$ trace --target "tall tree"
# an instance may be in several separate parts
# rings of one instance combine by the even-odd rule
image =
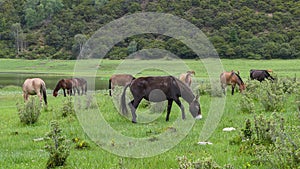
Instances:
[[[77,44],[78,46],[79,44],[79,53],[81,53],[83,46],[87,39],[87,37],[85,35],[81,34],[77,34],[77,36],[76,34],[74,38]]]
[[[26,23],[29,28],[37,26],[43,21],[46,20],[51,20],[53,14],[57,13],[58,12],[62,9],[63,5],[62,1],[60,0],[29,0],[25,5],[25,17]]]
[[[15,40],[15,44],[18,56],[23,50],[23,46],[24,40],[23,32],[21,26],[21,24],[19,23],[14,23],[13,25],[12,23],[11,30]]]

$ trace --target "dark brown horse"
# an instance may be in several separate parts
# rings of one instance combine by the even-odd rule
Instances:
[[[145,99],[152,102],[160,102],[168,99],[168,105],[167,110],[166,121],[169,121],[169,117],[173,100],[180,107],[182,114],[182,119],[185,119],[185,114],[183,105],[179,99],[180,96],[189,103],[189,109],[193,117],[197,119],[201,119],[202,118],[200,105],[198,101],[199,96],[194,96],[190,88],[184,83],[178,79],[172,76],[161,76],[157,77],[141,77],[133,80],[130,84],[126,85],[123,91],[121,98],[121,109],[123,114],[126,114],[127,112],[125,97],[126,90],[129,86],[131,92],[133,96],[133,100],[129,104],[131,109],[132,117],[132,122],[136,124],[136,110],[138,106],[142,99]]]
[[[187,71],[186,73],[182,73],[179,78],[179,79],[185,83],[189,86],[191,86],[192,80],[192,75],[195,75],[195,71],[191,70],[193,71]]]
[[[268,79],[272,81],[275,79],[268,73],[273,71],[271,70],[255,70],[251,69],[250,72],[250,76],[251,80],[255,80],[254,79],[259,81],[261,82],[266,79]]]
[[[27,101],[29,95],[38,95],[39,98],[42,103],[42,95],[44,100],[46,106],[47,104],[47,102],[46,87],[45,83],[42,79],[38,78],[33,78],[31,79],[26,79],[24,82],[22,87],[24,100]]]
[[[135,79],[132,75],[128,74],[114,74],[116,75],[112,75],[109,80],[109,95],[112,96],[112,91],[114,90],[115,86],[125,86],[129,84],[130,84],[130,82],[134,79]]]
[[[220,74],[220,78],[221,86],[222,89],[224,94],[226,94],[226,89],[227,85],[231,85],[232,86],[232,90],[231,94],[233,95],[234,94],[234,90],[237,83],[239,85],[239,89],[241,93],[244,89],[245,91],[245,85],[240,76],[239,77],[239,73],[236,73],[233,71],[230,72],[224,72]]]
[[[63,89],[64,97],[66,97],[66,93],[65,90],[67,90],[67,94],[70,95],[72,95],[73,90],[72,92],[72,90],[74,85],[75,85],[73,80],[71,79],[61,79],[57,84],[53,92],[53,96],[57,97],[56,96],[58,95],[58,91],[61,89]]]
[[[74,94],[75,96],[75,92],[76,90],[79,96],[80,94],[80,88],[81,90],[81,95],[86,94],[87,90],[87,81],[83,78],[75,78],[71,79],[73,80],[73,88]]]

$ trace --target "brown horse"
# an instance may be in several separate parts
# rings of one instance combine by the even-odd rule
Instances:
[[[45,83],[42,79],[38,78],[33,78],[31,79],[26,79],[24,82],[22,87],[24,100],[27,101],[29,95],[38,95],[39,98],[42,103],[42,95],[44,100],[46,106],[47,104],[47,102],[46,87]]]
[[[266,79],[268,79],[272,81],[275,79],[268,73],[273,71],[271,70],[255,70],[251,69],[250,72],[250,76],[251,80],[255,80],[254,79],[259,81],[261,82]]]
[[[193,71],[187,71],[186,73],[182,73],[179,78],[179,79],[185,83],[189,86],[191,86],[192,80],[191,76],[194,75],[195,75],[195,71],[191,70]]]
[[[133,96],[133,100],[129,104],[131,109],[132,117],[132,122],[136,124],[136,110],[138,106],[142,99],[145,99],[149,101],[156,102],[160,102],[168,99],[168,105],[167,110],[166,121],[169,121],[169,117],[173,100],[180,107],[182,114],[182,119],[185,119],[185,114],[183,105],[178,97],[181,97],[189,103],[189,109],[193,117],[197,119],[201,119],[202,118],[200,105],[198,101],[199,96],[194,96],[190,88],[184,83],[178,79],[172,76],[160,76],[158,77],[141,77],[133,80],[130,84],[126,85],[123,91],[121,98],[121,109],[123,114],[127,114],[127,110],[125,100],[126,89],[129,87],[131,92]]]
[[[115,86],[125,86],[130,83],[133,79],[135,79],[132,75],[128,74],[114,74],[116,75],[112,75],[109,80],[109,95],[112,96],[112,90],[114,90]]]
[[[72,95],[72,90],[74,85],[75,87],[74,81],[71,79],[61,79],[57,84],[53,92],[53,96],[56,97],[58,95],[58,91],[62,88],[63,89],[64,97],[66,97],[66,93],[65,90],[67,90],[67,94],[70,95]]]
[[[87,90],[87,81],[83,78],[72,78],[73,82],[73,88],[74,94],[75,96],[75,92],[76,90],[79,96],[80,94],[80,88],[81,90],[81,95],[86,94]]]
[[[233,95],[234,93],[234,89],[237,83],[239,85],[239,89],[241,93],[244,89],[245,91],[245,85],[240,76],[239,77],[239,73],[240,72],[236,73],[233,71],[230,72],[225,72],[221,73],[220,78],[221,86],[224,94],[226,94],[225,90],[227,85],[231,85],[232,86],[232,90],[231,94]]]

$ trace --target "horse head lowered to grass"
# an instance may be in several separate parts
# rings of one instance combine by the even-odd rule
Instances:
[[[185,114],[183,105],[179,99],[180,96],[189,103],[189,109],[193,117],[197,119],[202,119],[200,104],[198,101],[199,96],[194,96],[190,88],[184,83],[178,79],[172,76],[159,76],[155,77],[149,76],[151,77],[142,77],[132,80],[130,84],[126,85],[123,91],[121,98],[121,110],[123,114],[127,113],[126,101],[125,100],[126,89],[129,87],[131,92],[133,96],[133,100],[129,104],[131,109],[132,117],[132,122],[136,124],[136,110],[138,106],[142,99],[145,99],[152,102],[159,102],[167,100],[168,102],[167,110],[166,121],[169,121],[169,117],[173,101],[180,107],[182,114],[182,119],[185,119]]]
[[[65,90],[67,90],[67,94],[70,95],[75,95],[75,94],[77,90],[78,95],[80,95],[80,87],[81,89],[81,95],[84,94],[86,94],[87,90],[87,81],[83,78],[73,78],[69,79],[61,79],[57,84],[53,92],[53,96],[57,97],[56,96],[58,95],[58,91],[61,89],[63,90],[64,96],[65,97],[66,97],[66,93]]]
[[[125,86],[130,83],[133,79],[135,79],[132,75],[128,74],[115,74],[111,76],[109,80],[109,95],[112,96],[112,92],[116,86]]]
[[[46,87],[45,83],[42,79],[38,78],[34,78],[30,79],[26,79],[24,82],[22,87],[24,100],[27,101],[29,95],[38,95],[39,98],[42,103],[42,96],[43,98],[46,106],[47,104],[47,100]]]

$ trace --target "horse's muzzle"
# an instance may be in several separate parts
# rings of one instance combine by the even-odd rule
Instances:
[[[198,115],[194,118],[196,119],[199,120],[197,119],[202,119],[202,115],[200,115],[202,114]]]

